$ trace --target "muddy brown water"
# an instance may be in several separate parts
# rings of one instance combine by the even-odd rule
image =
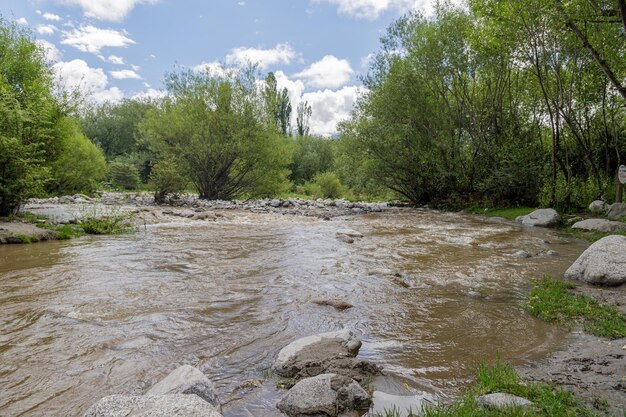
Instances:
[[[140,394],[180,364],[193,364],[209,375],[226,401],[224,416],[277,416],[273,403],[281,395],[270,380],[257,387],[243,381],[263,378],[280,348],[298,337],[348,327],[360,333],[364,342],[360,356],[375,361],[412,391],[434,393],[448,398],[461,392],[480,361],[498,355],[521,366],[564,346],[567,334],[528,315],[523,308],[533,278],[547,273],[559,277],[587,246],[551,230],[523,228],[512,222],[458,214],[409,209],[391,212],[333,219],[329,221],[300,217],[236,212],[215,223],[184,220],[147,226],[134,234],[115,237],[88,237],[62,242],[0,246],[0,416],[79,416],[100,397],[116,393]],[[345,300],[355,306],[344,312],[309,302],[324,298]],[[351,244],[336,238],[336,229],[351,228],[365,235]],[[387,273],[399,273],[411,288],[400,286]],[[525,260],[510,256],[521,248],[534,256]],[[560,256],[547,256],[547,250],[555,250]]]

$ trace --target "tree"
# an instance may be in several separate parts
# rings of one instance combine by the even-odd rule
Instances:
[[[291,119],[292,107],[289,98],[287,89],[278,90],[277,81],[273,72],[270,72],[265,79],[265,86],[263,95],[266,109],[271,119],[275,124],[278,132],[284,136],[290,135],[291,125]]]
[[[301,101],[297,107],[297,117],[296,121],[297,125],[297,135],[301,137],[308,136],[310,131],[310,119],[312,115],[312,109],[307,101]]]
[[[250,70],[230,71],[224,76],[188,71],[169,73],[165,83],[170,94],[157,107],[149,112],[141,128],[143,140],[150,145],[160,159],[175,158],[180,164],[183,176],[189,178],[201,197],[207,199],[228,199],[245,196],[255,196],[271,194],[284,182],[287,173],[286,166],[289,157],[286,145],[273,124],[267,121],[263,98],[258,95],[256,80]]]
[[[61,117],[61,113],[52,93],[52,77],[43,52],[36,44],[27,30],[0,18],[0,216],[5,216],[16,212],[27,198],[37,195],[49,178],[49,168],[47,162],[57,157],[60,149],[59,139],[55,135],[54,126]]]

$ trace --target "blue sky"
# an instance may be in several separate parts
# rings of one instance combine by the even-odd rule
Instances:
[[[307,100],[313,106],[312,132],[331,136],[336,130],[336,124],[349,115],[359,92],[358,75],[367,71],[367,57],[378,49],[379,39],[392,21],[410,9],[427,7],[430,0],[96,0],[1,0],[0,11],[4,18],[28,25],[45,48],[61,84],[71,88],[81,88],[94,102],[115,101],[144,95],[155,96],[162,94],[162,82],[165,73],[174,69],[176,65],[189,68],[218,70],[222,64],[233,65],[247,61],[257,61],[263,73],[275,71],[280,87],[288,87],[294,108],[300,100]]]

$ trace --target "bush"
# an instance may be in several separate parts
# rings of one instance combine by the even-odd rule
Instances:
[[[140,182],[139,172],[136,166],[130,162],[123,159],[117,159],[109,163],[109,177],[112,183],[127,190],[132,190],[137,188]]]
[[[158,205],[164,202],[168,194],[177,194],[183,191],[187,184],[187,180],[180,172],[177,162],[172,157],[158,162],[152,169],[150,180],[150,186],[155,192],[155,201]]]
[[[335,173],[331,172],[326,172],[315,175],[313,183],[318,188],[319,196],[325,198],[340,198],[343,192],[343,187],[338,177]]]
[[[568,184],[564,175],[560,172],[557,177],[556,192],[556,203],[554,208],[563,211],[586,209],[592,201],[596,200],[604,195],[610,202],[614,197],[610,185],[612,182],[606,179],[601,180],[604,185],[604,189],[599,189],[596,181],[592,178],[584,179],[573,177]],[[550,179],[547,179],[542,188],[539,195],[539,202],[541,206],[546,207],[550,205],[551,191],[552,184]]]
[[[121,212],[118,208],[106,213],[99,212],[94,207],[90,212],[84,213],[77,224],[88,234],[103,235],[116,235],[130,232],[134,230],[134,227],[132,223],[133,215],[127,212]]]
[[[59,194],[87,193],[95,190],[96,184],[104,178],[106,173],[106,162],[102,150],[83,135],[78,129],[74,123],[66,119],[60,123],[62,127],[62,147],[60,156],[52,166],[52,174],[53,178],[48,187],[48,191]]]

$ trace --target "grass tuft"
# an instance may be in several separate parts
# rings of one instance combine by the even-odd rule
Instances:
[[[466,209],[468,213],[483,215],[491,217],[500,217],[512,220],[515,220],[517,217],[526,215],[536,210],[535,208],[527,207],[498,208],[472,207],[474,208]]]
[[[588,296],[571,294],[568,290],[575,288],[574,284],[557,280],[547,277],[534,281],[534,287],[530,293],[529,308],[532,314],[548,322],[563,324],[573,322],[581,322],[585,331],[594,335],[611,339],[626,337],[626,316],[618,311],[614,306],[602,305]]]
[[[497,359],[493,365],[481,365],[478,370],[476,383],[463,398],[450,404],[440,404],[426,407],[416,414],[411,413],[408,417],[551,417],[600,417],[602,413],[587,406],[569,392],[562,390],[551,384],[535,383],[528,382],[520,378],[513,367]],[[493,409],[480,406],[476,403],[476,396],[495,392],[501,392],[513,394],[527,399],[533,402],[534,406],[529,408],[511,407],[500,409]],[[403,414],[396,407],[392,407],[383,414],[377,414],[376,417],[397,417]]]

